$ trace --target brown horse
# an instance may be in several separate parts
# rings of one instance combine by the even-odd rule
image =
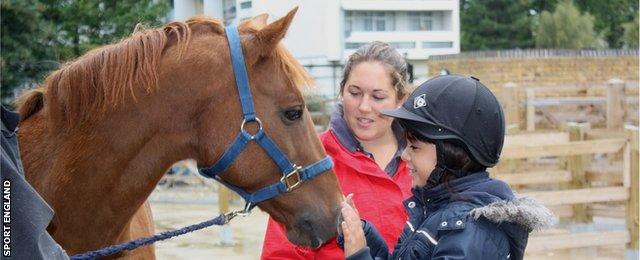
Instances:
[[[194,18],[184,22],[170,23],[163,28],[140,31],[118,43],[93,50],[51,74],[41,88],[24,94],[20,102],[21,123],[19,141],[27,178],[54,210],[55,215],[47,230],[70,255],[154,234],[153,223],[147,198],[170,165],[182,159],[193,158],[202,166],[213,164],[237,134],[242,120],[242,114],[223,25],[218,21],[205,18]],[[295,164],[308,165],[325,157],[325,153],[316,135],[299,87],[310,82],[310,77],[280,43],[295,13],[295,9],[283,18],[267,25],[265,15],[241,23],[239,29],[256,110],[265,131]],[[342,195],[334,173],[327,171],[294,190],[261,203],[259,207],[285,226],[289,240],[299,245],[315,247],[335,236],[335,224]],[[250,192],[279,181],[283,174],[259,146],[251,142],[221,178]],[[153,258],[154,247],[146,247],[118,256],[133,256],[137,258]],[[302,117],[289,117],[301,113]]]

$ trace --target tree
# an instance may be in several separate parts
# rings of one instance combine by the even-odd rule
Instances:
[[[623,40],[624,30],[621,24],[632,21],[635,15],[638,11],[638,0],[608,0],[604,1],[600,0],[574,0],[576,5],[582,12],[589,13],[595,17],[594,26],[594,30],[603,36],[606,41],[609,48],[621,48],[625,40]]]
[[[115,42],[131,34],[137,23],[144,23],[153,26],[159,26],[167,13],[169,7],[167,0],[120,0],[116,1],[104,0],[2,0],[2,89],[3,103],[8,103],[7,99],[12,97],[13,89],[28,86],[41,81],[43,76],[58,67],[58,63],[73,59],[96,47]]]
[[[639,46],[639,31],[640,29],[638,13],[637,11],[636,14],[633,20],[633,21],[623,24],[624,30],[624,37],[623,37],[625,45],[628,48],[638,48]]]
[[[53,38],[53,25],[42,19],[41,12],[45,7],[36,0],[3,0],[0,5],[1,35],[0,43],[2,52],[0,56],[1,78],[0,82],[1,88],[2,103],[7,105],[14,96],[13,89],[19,86],[33,85],[38,81],[49,71],[58,67],[51,42]]]
[[[525,0],[462,0],[460,9],[461,15],[461,47],[464,51],[469,50],[508,49],[517,48],[529,48],[534,46],[532,31],[532,15],[529,8],[530,3]]]
[[[167,1],[142,0],[121,0],[117,1],[95,0],[41,0],[48,6],[42,16],[56,25],[57,37],[57,46],[56,50],[61,60],[67,60],[81,55],[87,51],[103,45],[113,43],[131,34],[137,23],[144,23],[153,26],[159,26],[169,10]]]
[[[536,47],[543,48],[552,48],[575,49],[603,47],[600,38],[594,31],[593,27],[594,21],[594,17],[587,13],[583,14],[575,7],[571,1],[563,1],[557,5],[553,13],[544,10],[540,15],[539,22],[535,35]]]
[[[634,16],[638,11],[639,6],[637,0],[609,0],[605,1],[599,0],[574,0],[575,6],[582,12],[591,14],[595,18],[594,25],[594,29],[596,33],[603,36],[609,48],[621,48],[624,41],[622,24],[633,20]],[[562,2],[562,0],[530,0],[530,9],[534,12],[539,14],[545,11],[553,11],[558,2]]]

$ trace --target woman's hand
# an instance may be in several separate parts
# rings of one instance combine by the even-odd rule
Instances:
[[[343,220],[341,224],[342,231],[344,238],[344,246],[345,258],[350,256],[366,246],[366,241],[362,227],[361,221],[358,213],[354,206],[352,198],[354,194],[349,194],[346,198],[341,205],[342,206],[341,211]]]

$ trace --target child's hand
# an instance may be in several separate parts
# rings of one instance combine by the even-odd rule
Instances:
[[[353,204],[353,199],[352,201],[353,194],[349,194],[346,198],[347,199],[341,203],[342,208],[341,211],[343,220],[341,224],[342,231],[344,238],[344,247],[345,257],[348,257],[355,253],[366,246],[366,242],[365,238],[364,233],[359,215]]]

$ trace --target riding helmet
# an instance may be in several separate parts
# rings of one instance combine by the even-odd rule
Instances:
[[[400,108],[392,110],[382,110],[383,114],[399,119],[405,127],[412,131],[420,134],[428,140],[443,141],[452,141],[462,145],[474,161],[486,167],[492,167],[497,163],[503,146],[505,131],[504,115],[501,106],[496,98],[489,89],[480,82],[477,78],[459,75],[443,75],[430,79],[418,87],[409,97]]]

